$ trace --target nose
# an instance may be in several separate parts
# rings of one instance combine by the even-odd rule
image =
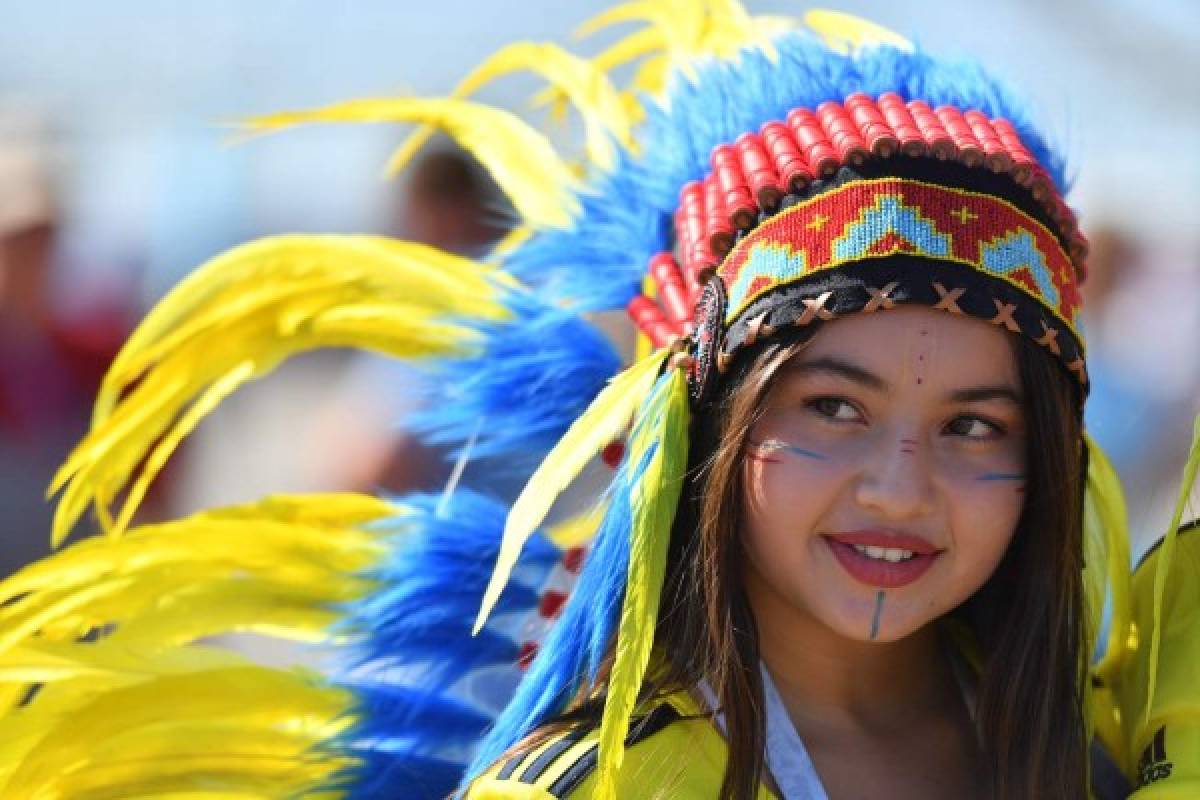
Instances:
[[[901,520],[918,518],[931,512],[934,505],[934,489],[928,448],[915,438],[887,437],[886,441],[866,457],[855,491],[857,503],[884,518]]]

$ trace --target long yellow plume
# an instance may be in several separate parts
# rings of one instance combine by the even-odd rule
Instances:
[[[642,360],[612,379],[608,386],[599,393],[586,411],[575,421],[533,474],[513,505],[507,519],[496,564],[484,596],[475,625],[475,634],[481,629],[507,582],[524,544],[541,523],[561,491],[567,487],[594,456],[622,433],[651,388],[666,356],[665,350]]]
[[[98,392],[91,429],[55,475],[49,491],[64,490],[54,517],[53,543],[61,543],[89,504],[94,504],[110,533],[117,536],[128,526],[151,483],[184,438],[226,397],[296,354],[323,347],[359,347],[409,359],[470,353],[475,334],[451,318],[460,317],[499,319],[509,313],[497,299],[499,284],[512,281],[498,271],[423,245],[367,236],[285,236],[261,240],[232,250],[201,266],[153,309],[116,357]],[[127,493],[115,521],[109,518],[108,504],[124,489]]]
[[[643,470],[634,477],[631,494],[631,516],[630,547],[626,589],[617,632],[615,652],[600,729],[595,800],[616,800],[616,777],[624,757],[624,742],[650,660],[665,573],[672,525],[687,467],[689,410],[686,379],[682,370],[672,368],[639,416],[629,445],[629,464],[647,462]]]
[[[587,151],[590,160],[604,170],[614,166],[616,156],[614,142],[626,148],[632,148],[631,123],[621,97],[604,72],[592,62],[574,55],[559,46],[547,43],[517,42],[501,49],[476,68],[458,84],[450,97],[461,99],[468,97],[490,82],[514,72],[531,71],[545,79],[580,111],[584,121]],[[392,156],[387,167],[389,175],[398,172],[433,135],[433,128],[426,124],[413,133]]]
[[[1129,608],[1130,554],[1126,507],[1121,485],[1115,470],[1098,444],[1089,436],[1085,436],[1088,453],[1088,470],[1084,512],[1084,576],[1085,594],[1088,601],[1091,641],[1099,629],[1106,601],[1111,609],[1107,646],[1104,653],[1094,668],[1098,673],[1107,677],[1117,668],[1124,653],[1130,622]]]
[[[303,641],[324,639],[336,604],[363,597],[372,584],[355,576],[382,556],[385,546],[364,527],[376,520],[405,513],[385,501],[360,495],[280,496],[129,531],[123,538],[91,536],[0,581],[0,691],[9,700],[0,709],[0,796],[40,798],[185,796],[290,797],[322,784],[349,763],[326,753],[315,759],[312,751],[353,722],[351,695],[304,674],[254,665],[235,653],[196,643],[201,638],[248,630]]]
[[[446,133],[481,163],[513,204],[525,223],[535,228],[559,228],[568,226],[579,205],[573,191],[579,183],[545,136],[510,112],[460,99],[379,98],[350,101],[312,110],[280,113],[254,118],[244,123],[247,130],[266,132],[311,123],[404,123],[429,125]]]

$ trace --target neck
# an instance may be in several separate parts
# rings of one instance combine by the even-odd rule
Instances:
[[[753,568],[747,568],[744,585],[757,627],[760,654],[789,714],[799,730],[814,728],[881,732],[909,728],[914,720],[943,711],[958,692],[936,628],[931,624],[902,639],[891,642],[871,642],[849,639],[835,632],[768,586]]]

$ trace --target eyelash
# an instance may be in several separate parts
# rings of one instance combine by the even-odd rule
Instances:
[[[859,421],[840,418],[836,415],[836,411],[830,412],[830,404],[836,407],[847,406],[854,409],[860,419],[863,415],[861,411],[854,403],[845,398],[836,396],[820,396],[807,399],[803,405],[819,416],[833,423],[855,423]],[[989,429],[988,434],[981,436],[974,436],[966,434],[954,434],[969,440],[976,441],[984,441],[1002,437],[1007,433],[1005,427],[986,418],[976,415],[960,415],[945,425],[947,430],[951,429],[955,424],[965,421],[970,423],[977,422],[981,423]]]

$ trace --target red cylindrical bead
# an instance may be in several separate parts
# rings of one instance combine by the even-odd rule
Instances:
[[[734,146],[739,157],[742,170],[747,179],[761,209],[775,209],[784,191],[778,174],[761,138],[754,133],[744,133],[736,140]]]
[[[849,96],[844,104],[859,132],[870,151],[878,156],[886,158],[895,154],[899,149],[899,140],[872,98],[864,93],[858,92]]]
[[[708,246],[711,262],[720,261],[732,246],[734,239],[734,228],[729,216],[725,212],[721,188],[714,176],[710,174],[704,181],[705,219],[705,233],[703,240]],[[697,253],[695,265],[698,270],[703,266],[706,259],[699,257],[701,253]]]
[[[1053,181],[1047,172],[1039,165],[1035,165],[1032,171],[1029,187],[1035,199],[1044,205],[1046,205],[1049,199],[1056,194],[1056,188]]]
[[[839,102],[827,101],[817,106],[816,115],[829,139],[834,146],[842,163],[858,165],[864,163],[870,152],[865,141],[847,110]]]
[[[901,97],[895,93],[884,93],[878,100],[877,105],[885,120],[894,132],[899,141],[902,152],[910,156],[923,156],[928,152],[928,148],[919,128]]]
[[[957,148],[953,139],[947,132],[928,104],[920,100],[912,100],[907,103],[908,110],[917,125],[930,152],[938,159],[945,160],[957,157]]]
[[[692,181],[684,186],[680,194],[680,206],[676,216],[678,247],[685,269],[690,275],[699,267],[695,262],[697,244],[706,240],[704,187],[702,181]]]
[[[829,177],[835,173],[840,165],[838,153],[826,135],[817,117],[809,109],[797,108],[787,114],[787,123],[795,136],[796,142],[808,165],[808,169],[814,176]]]
[[[677,333],[671,326],[660,308],[651,300],[643,295],[638,295],[631,299],[626,308],[628,314],[637,328],[649,338],[655,347],[662,347],[667,345],[676,337]]]
[[[994,129],[989,118],[979,110],[969,110],[963,113],[963,117],[971,129],[976,139],[983,148],[986,165],[996,173],[1006,173],[1011,170],[1013,163],[997,133]]]
[[[1029,186],[1031,181],[1036,161],[1024,145],[1012,124],[1007,119],[997,118],[991,121],[992,127],[996,132],[1007,153],[1012,160],[1013,166],[1010,171],[1016,181],[1022,185]]]
[[[754,225],[758,210],[747,177],[743,174],[736,149],[730,145],[719,145],[713,149],[710,159],[713,170],[712,174],[720,188],[726,215],[737,228],[748,229]]]
[[[811,183],[814,177],[789,128],[783,123],[775,121],[764,125],[761,130],[761,138],[770,154],[776,169],[787,191],[800,192]]]
[[[968,166],[973,167],[982,163],[984,156],[983,149],[959,109],[948,105],[938,106],[934,112],[946,131],[953,140],[958,152],[958,160]]]
[[[1068,249],[1076,269],[1078,281],[1082,283],[1086,278],[1087,274],[1086,264],[1090,246],[1088,241],[1082,232],[1076,229],[1071,236]]]
[[[671,252],[662,252],[653,257],[649,264],[649,273],[657,286],[660,304],[668,319],[681,332],[692,316],[692,310],[683,277]]]

